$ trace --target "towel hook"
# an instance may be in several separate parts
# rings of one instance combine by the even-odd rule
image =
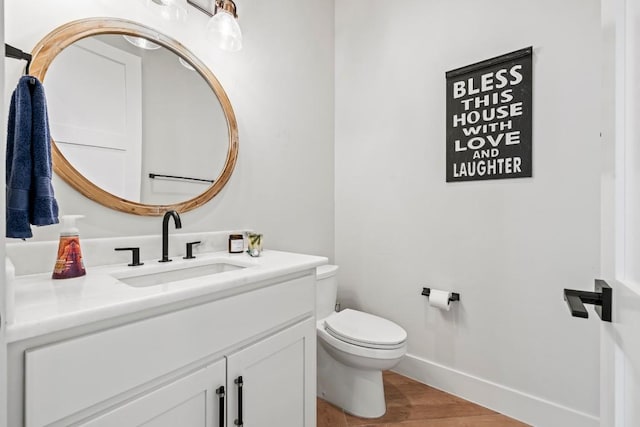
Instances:
[[[9,57],[15,59],[26,60],[27,62],[25,70],[25,75],[29,75],[29,71],[32,58],[32,55],[25,52],[6,43],[5,44],[5,57]]]

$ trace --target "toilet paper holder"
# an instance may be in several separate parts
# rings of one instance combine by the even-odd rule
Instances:
[[[456,301],[460,301],[460,297],[459,293],[451,293],[451,295],[449,299],[450,302]],[[424,287],[421,294],[422,295],[429,297],[430,294],[432,289]]]

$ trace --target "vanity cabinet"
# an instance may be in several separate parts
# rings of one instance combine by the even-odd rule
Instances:
[[[158,389],[151,391],[104,414],[78,425],[85,427],[138,426],[143,425],[147,427],[214,427],[225,426],[220,421],[220,414],[224,418],[224,394],[216,395],[217,390],[223,390],[226,379],[225,359],[224,359],[185,376]],[[221,399],[215,397],[220,395]]]
[[[311,320],[307,321],[261,341],[229,356],[227,360],[228,396],[228,427],[237,426],[236,421],[246,426],[283,427],[315,426],[315,372],[316,360],[315,344],[315,323]],[[312,404],[308,403],[309,381],[314,384]]]
[[[239,425],[252,426],[297,427],[314,425],[316,420],[304,418],[315,417],[314,407],[305,407],[305,383],[313,373],[308,370],[304,360],[310,357],[309,340],[316,338],[308,332],[313,322],[307,321],[264,339],[213,364],[207,366],[122,405],[107,413],[79,424],[84,427],[136,426],[157,427],[234,427]]]
[[[245,427],[315,427],[315,391],[316,341],[314,312],[315,300],[315,270],[307,270],[306,274],[258,287],[236,295],[196,304],[91,333],[27,349],[24,360],[25,387],[24,400],[25,426],[30,427],[79,425],[84,426],[183,426],[232,427],[241,422]],[[225,391],[224,397],[216,393],[222,386]]]

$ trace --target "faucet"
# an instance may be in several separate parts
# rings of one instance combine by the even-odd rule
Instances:
[[[178,229],[182,228],[181,221],[179,214],[174,210],[170,210],[164,213],[162,228],[162,259],[158,262],[168,262],[172,261],[168,256],[168,239],[169,219],[173,218],[175,224],[175,228]]]

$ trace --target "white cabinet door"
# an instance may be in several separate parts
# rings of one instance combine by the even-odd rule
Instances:
[[[229,403],[228,401],[227,427],[233,427],[240,425],[247,427],[315,427],[316,420],[315,409],[315,384],[316,342],[315,323],[311,318],[273,335],[227,357]],[[240,378],[242,383],[238,384]]]
[[[148,393],[86,422],[79,424],[85,427],[121,427],[134,426],[157,427],[224,427],[224,402],[217,393],[219,387],[224,386],[226,379],[226,362],[224,359]],[[222,421],[220,416],[222,410]]]

